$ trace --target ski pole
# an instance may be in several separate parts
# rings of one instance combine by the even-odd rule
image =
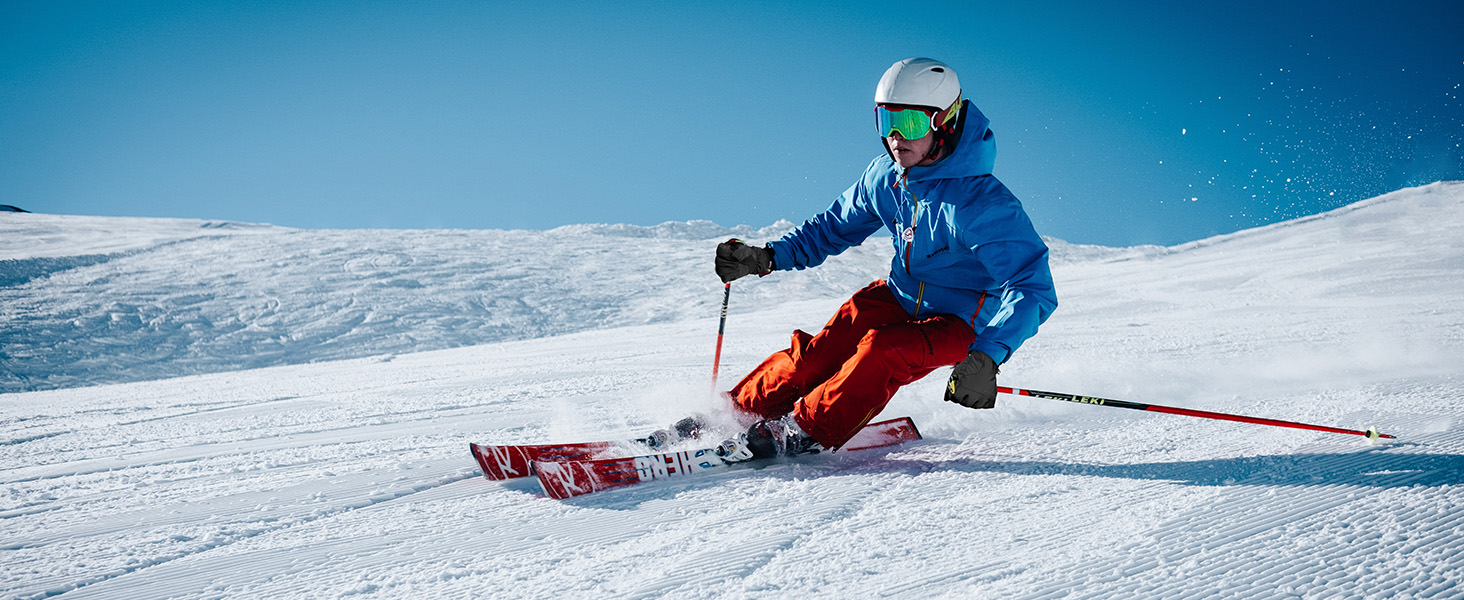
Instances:
[[[730,296],[730,281],[725,283],[724,290],[724,297],[721,310],[720,322],[717,336],[713,370],[711,381],[711,396],[715,398],[717,391],[717,384],[725,325],[727,317],[728,307]]]
[[[1213,419],[1345,434],[1360,435],[1374,441],[1380,438],[1392,439],[1396,436],[1379,433],[1374,426],[1365,431],[1344,429],[1279,420],[1214,412],[1093,397],[998,386],[997,391],[1002,393],[1094,405],[1105,406]]]

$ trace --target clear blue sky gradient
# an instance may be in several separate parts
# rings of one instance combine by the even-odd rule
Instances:
[[[871,111],[874,84],[891,62],[911,56],[937,57],[956,68],[968,96],[992,119],[999,150],[995,174],[1022,199],[1040,232],[1076,242],[1109,244],[1176,243],[1322,211],[1397,188],[1464,177],[1464,2],[1253,2],[1001,3],[973,2],[683,2],[0,2],[0,202],[51,213],[228,219],[313,228],[544,228],[590,222],[643,224],[698,219],[762,226],[784,217],[797,223],[823,209],[880,153]]]

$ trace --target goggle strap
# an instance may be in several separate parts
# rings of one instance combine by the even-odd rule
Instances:
[[[958,95],[954,102],[946,109],[946,115],[940,125],[941,128],[957,117],[963,100],[962,96],[959,92]]]

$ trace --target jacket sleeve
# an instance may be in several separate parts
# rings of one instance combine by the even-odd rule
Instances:
[[[1023,211],[1018,207],[999,218],[1000,227],[1007,231],[1000,239],[979,245],[973,249],[979,261],[985,265],[995,281],[1002,282],[997,295],[988,297],[986,303],[995,305],[995,310],[988,308],[979,315],[986,321],[976,323],[977,337],[970,349],[984,352],[999,364],[1005,363],[1020,345],[1034,335],[1057,307],[1057,297],[1048,261],[1049,253],[1046,245],[1037,234]]]
[[[778,270],[803,269],[818,266],[829,256],[838,254],[850,247],[858,245],[884,225],[873,206],[876,200],[871,192],[873,163],[862,178],[837,198],[829,209],[810,219],[782,238],[767,244],[774,251],[774,268]]]

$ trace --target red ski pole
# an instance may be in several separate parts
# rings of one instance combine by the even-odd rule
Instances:
[[[1237,422],[1365,436],[1371,441],[1380,438],[1392,439],[1396,436],[1379,433],[1375,427],[1364,431],[1344,429],[1279,420],[1215,412],[1092,397],[998,386],[997,391],[1003,393],[1094,405],[1115,407]]]
[[[726,282],[724,288],[724,297],[722,305],[720,321],[717,337],[712,376],[711,381],[711,396],[715,398],[717,391],[717,384],[725,325],[727,317],[728,307],[730,296],[730,282]]]

